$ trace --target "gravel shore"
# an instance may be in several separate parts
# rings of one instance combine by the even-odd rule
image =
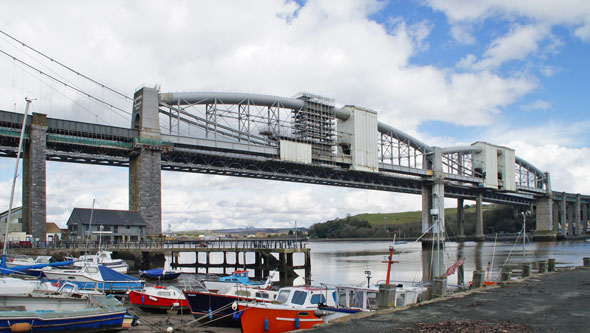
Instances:
[[[563,269],[557,272],[537,274],[529,278],[458,294],[445,298],[425,302],[402,309],[390,309],[346,317],[331,323],[308,330],[313,333],[330,332],[347,333],[370,332],[590,332],[590,269],[579,268]]]

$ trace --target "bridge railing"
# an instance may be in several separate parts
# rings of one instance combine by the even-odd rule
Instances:
[[[117,242],[101,242],[100,248],[109,250],[126,249],[187,249],[204,248],[229,250],[233,249],[237,250],[244,249],[297,249],[306,247],[305,238],[298,239],[234,239],[212,240],[162,241]],[[24,246],[20,244],[8,244],[10,248],[21,248],[25,247],[32,248],[59,249],[66,249],[79,250],[86,249],[90,251],[98,250],[99,246],[99,242],[91,242],[86,244],[85,242],[71,242],[53,241],[51,242],[29,242]]]

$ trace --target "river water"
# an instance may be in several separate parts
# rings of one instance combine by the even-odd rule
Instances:
[[[438,254],[439,261],[444,261],[445,267],[454,264],[459,258],[464,257],[465,283],[471,282],[473,270],[486,270],[490,266],[491,280],[499,280],[500,270],[504,264],[518,266],[523,262],[533,262],[555,258],[557,267],[582,265],[584,257],[590,257],[590,242],[582,241],[536,242],[525,243],[524,250],[522,242],[485,242],[481,243],[471,242],[447,242],[444,251],[423,250],[420,242],[410,242],[394,245],[395,252],[393,258],[397,263],[392,264],[391,281],[407,284],[413,282],[429,281],[432,274],[432,262],[436,260]],[[326,284],[330,285],[341,284],[359,284],[367,281],[366,271],[371,271],[371,284],[386,280],[387,264],[382,262],[387,258],[392,241],[315,241],[306,243],[306,247],[311,248],[311,259],[312,281],[313,285]],[[195,253],[180,253],[179,263],[195,263]],[[211,254],[211,263],[222,262],[222,254]],[[303,255],[295,254],[293,263],[300,266],[303,262]],[[457,273],[448,277],[449,285],[457,284]],[[246,254],[246,263],[253,263],[254,257]],[[294,284],[304,284],[304,279],[298,278]],[[194,269],[184,268],[184,272],[194,272]],[[302,277],[304,271],[296,271]],[[241,264],[244,258],[237,258]],[[170,258],[166,258],[169,266]],[[229,258],[228,263],[235,259]],[[209,271],[215,273],[215,269]]]

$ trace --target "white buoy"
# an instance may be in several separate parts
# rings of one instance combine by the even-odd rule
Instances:
[[[174,330],[174,328],[170,326],[171,327],[168,327],[166,331],[169,332],[173,332]]]

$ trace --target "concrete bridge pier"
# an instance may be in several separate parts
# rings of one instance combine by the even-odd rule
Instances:
[[[139,137],[135,139],[134,146],[135,150],[130,157],[129,174],[129,209],[139,211],[146,222],[146,235],[158,236],[162,234],[161,219],[161,154],[163,150],[163,145],[161,139],[158,109],[159,103],[157,89],[144,87],[135,93],[132,117],[132,128],[139,130]]]
[[[580,235],[580,226],[582,218],[581,216],[582,210],[582,196],[580,193],[576,194],[576,201],[574,204],[574,221],[573,226],[574,224],[575,229],[573,233],[577,236]]]
[[[589,219],[589,204],[583,204],[581,208],[581,223],[582,223],[580,231],[586,231],[588,223],[587,223]]]
[[[575,212],[575,205],[573,204],[568,203],[566,198],[567,221],[567,235],[569,236],[574,235]]]
[[[464,230],[464,200],[463,198],[459,198],[458,200],[457,198],[457,217],[456,215],[457,221],[457,241],[460,242],[465,240],[466,238]]]
[[[477,242],[481,242],[485,241],[485,236],[483,232],[484,227],[483,214],[483,196],[481,192],[477,194],[476,199],[476,225],[474,239]]]
[[[568,193],[564,192],[562,194],[562,198],[560,204],[560,218],[561,230],[560,235],[561,237],[565,237],[567,230],[567,194]]]
[[[23,222],[23,230],[31,234],[35,240],[46,241],[46,137],[47,131],[46,114],[33,113],[32,117],[32,122],[29,127],[29,139],[24,146],[23,163],[23,179],[22,183],[23,191],[23,212],[22,216]]]
[[[432,183],[427,183],[422,186],[422,232],[427,234],[422,237],[422,248],[434,248],[438,242],[444,242],[445,221],[444,212],[444,179],[442,167],[442,149],[439,147],[434,147],[434,151],[431,155],[427,156],[426,163],[426,167],[432,171]]]

